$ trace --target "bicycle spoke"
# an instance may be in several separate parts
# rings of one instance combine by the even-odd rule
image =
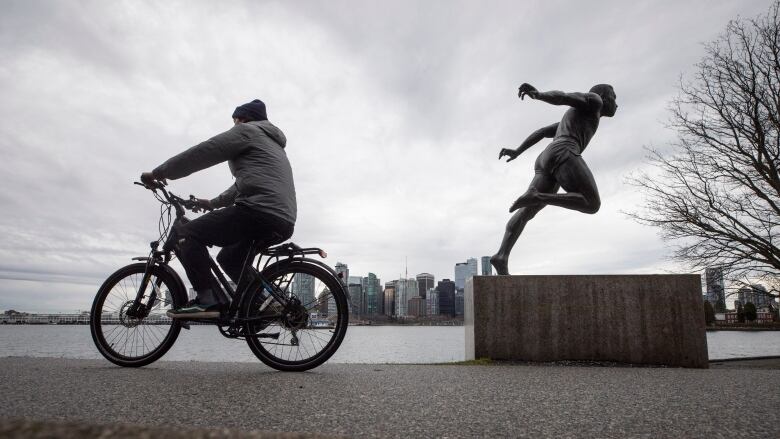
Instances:
[[[149,284],[141,298],[141,308],[136,311],[142,313],[143,318],[126,315],[138,296],[140,285],[144,275],[144,268],[140,267],[138,272],[130,273],[116,280],[114,284],[105,287],[101,302],[93,312],[93,331],[97,332],[96,340],[107,352],[109,359],[116,358],[122,362],[127,361],[141,360],[155,354],[162,346],[169,347],[171,334],[175,327],[173,320],[167,318],[165,313],[173,307],[171,290],[161,278],[154,274],[149,277]],[[156,300],[151,301],[152,291]]]

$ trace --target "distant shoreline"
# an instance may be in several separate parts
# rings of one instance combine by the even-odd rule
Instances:
[[[706,330],[708,332],[731,331],[753,332],[758,331],[780,331],[780,327],[776,326],[767,327],[763,328],[759,327],[723,327],[725,328],[718,327],[712,328],[714,327],[707,327]]]

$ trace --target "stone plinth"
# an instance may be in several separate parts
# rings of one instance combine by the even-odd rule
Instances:
[[[702,368],[709,367],[700,276],[696,275],[572,275],[568,276],[476,276],[466,281],[465,296],[466,359],[484,358],[527,361],[587,360]]]

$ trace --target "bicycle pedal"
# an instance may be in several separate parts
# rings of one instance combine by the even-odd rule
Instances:
[[[181,322],[181,327],[185,329],[189,330],[191,329],[190,324],[185,322]]]

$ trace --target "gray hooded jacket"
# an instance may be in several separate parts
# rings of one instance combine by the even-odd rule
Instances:
[[[234,204],[243,205],[261,213],[269,214],[292,225],[296,223],[297,211],[296,196],[291,167],[285,152],[286,138],[281,130],[268,121],[255,121],[246,123],[239,123],[229,130],[195,146],[169,159],[153,171],[155,178],[178,179],[227,160],[230,168],[236,180],[232,186],[210,202],[216,209]]]

